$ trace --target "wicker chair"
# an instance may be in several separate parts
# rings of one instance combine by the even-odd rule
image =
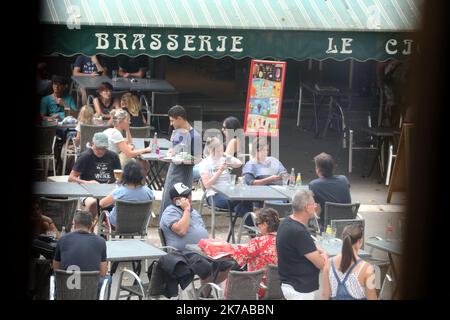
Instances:
[[[42,197],[40,200],[42,210],[44,214],[52,219],[57,229],[61,231],[63,226],[68,233],[71,230],[73,217],[78,205],[78,198],[60,199],[53,199]]]
[[[132,201],[116,200],[115,204],[116,208],[116,225],[114,230],[108,225],[102,224],[98,230],[99,234],[115,237],[116,236],[124,236],[129,237],[138,236],[143,237],[147,235],[147,229],[152,216],[151,211],[153,201]],[[105,212],[102,212],[98,221],[105,221]]]
[[[258,300],[258,293],[264,273],[264,270],[250,271],[252,272],[242,271],[235,271],[231,270],[228,275],[228,281],[227,294],[225,298],[227,300]],[[197,299],[201,298],[200,297],[200,293],[207,287],[211,287],[212,291],[212,296],[216,299],[223,297],[222,290],[217,284],[211,283],[206,283],[200,287],[197,291]]]
[[[266,287],[264,298],[264,300],[279,300],[284,299],[284,296],[281,289],[281,283],[279,279],[278,267],[277,265],[269,264],[267,270],[265,287]]]
[[[55,275],[51,276],[50,283],[50,300],[97,300],[97,292],[100,279],[99,271],[73,271],[59,270],[55,270]],[[105,300],[105,296],[107,293],[108,279],[105,279],[102,284],[99,300]],[[77,277],[79,277],[79,284],[77,281]],[[76,279],[75,282],[71,279]],[[73,287],[69,286],[73,284]]]

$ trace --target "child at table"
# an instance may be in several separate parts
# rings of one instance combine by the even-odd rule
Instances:
[[[88,105],[84,105],[80,110],[79,116],[78,117],[78,121],[77,125],[75,129],[76,131],[75,143],[78,147],[79,146],[81,137],[80,133],[81,129],[81,124],[89,125],[93,125],[94,123],[94,111],[92,107]]]

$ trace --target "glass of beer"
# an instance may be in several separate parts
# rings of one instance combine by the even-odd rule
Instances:
[[[120,169],[115,169],[114,172],[114,176],[116,180],[116,183],[120,183],[120,182],[122,175],[122,170]]]

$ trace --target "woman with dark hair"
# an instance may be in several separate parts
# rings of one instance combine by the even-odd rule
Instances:
[[[262,235],[252,239],[245,245],[238,245],[238,247],[232,251],[232,256],[237,263],[242,267],[247,264],[247,271],[254,271],[263,269],[267,269],[268,264],[278,264],[278,257],[276,249],[276,235],[280,221],[279,216],[277,211],[271,208],[263,208],[257,215],[256,220],[256,224],[259,230]],[[264,297],[265,290],[261,288],[258,293],[260,299]],[[264,285],[266,281],[266,275],[264,275],[262,281]]]
[[[330,259],[326,263],[323,272],[323,289],[322,293],[323,299],[342,300],[377,300],[374,268],[368,263],[364,261],[358,256],[358,252],[362,245],[363,241],[363,227],[359,224],[355,223],[344,228],[342,236],[343,241],[341,254]]]
[[[106,82],[102,82],[98,89],[97,88],[98,97],[94,98],[94,106],[96,115],[100,115],[106,118],[110,118],[110,112],[114,109],[120,108],[120,105],[118,99],[114,99],[112,96],[113,87],[110,83]]]
[[[116,200],[137,201],[141,201],[154,200],[155,198],[152,192],[145,184],[145,178],[143,169],[139,162],[132,159],[124,166],[120,183],[122,183],[120,187],[112,191],[111,194],[100,200],[100,205],[102,208],[106,208],[114,204]],[[114,207],[108,216],[109,222],[114,227],[116,223],[116,212]]]
[[[225,154],[236,157],[241,153],[241,147],[240,142],[237,135],[238,134],[237,130],[242,129],[242,126],[240,122],[236,117],[231,116],[226,118],[223,122],[222,131],[225,137],[226,147]]]

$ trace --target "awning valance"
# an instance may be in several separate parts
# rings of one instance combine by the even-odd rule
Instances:
[[[307,58],[344,60],[350,58],[362,61],[369,59],[384,60],[390,58],[401,58],[410,54],[414,49],[413,35],[419,18],[419,0],[306,0],[127,0],[105,1],[101,0],[47,0],[41,2],[42,52],[46,54],[57,53],[65,55],[101,53],[112,56],[123,54],[134,56],[143,54],[153,57],[164,55],[175,57],[186,55],[196,58],[206,56],[217,58],[228,56],[239,59],[246,57],[302,60]]]

